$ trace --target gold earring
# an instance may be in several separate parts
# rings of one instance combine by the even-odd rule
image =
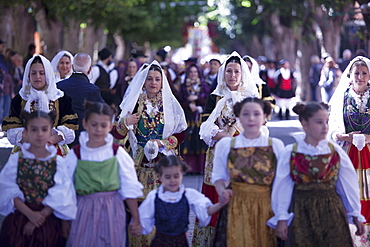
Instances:
[[[25,88],[25,94],[28,95],[30,94],[30,90],[31,86],[30,85],[26,85]]]

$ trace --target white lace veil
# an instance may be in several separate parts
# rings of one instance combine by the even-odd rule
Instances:
[[[256,60],[250,56],[248,55],[247,55],[242,58],[246,57],[250,60],[252,64],[251,75],[254,82],[259,85],[266,84],[260,77],[259,74],[259,66]]]
[[[345,91],[349,88],[351,81],[350,74],[350,70],[353,64],[357,61],[361,60],[365,62],[370,72],[370,60],[367,58],[362,56],[358,56],[351,60],[344,72],[342,73],[340,81],[333,95],[328,103],[330,107],[329,124],[329,137],[335,140],[332,134],[339,133],[345,133],[345,129],[343,117],[344,95]]]
[[[38,101],[40,111],[50,112],[49,107],[49,101],[54,101],[64,96],[63,91],[57,89],[55,81],[54,73],[51,65],[48,59],[41,55],[34,55],[27,63],[25,69],[23,78],[22,87],[19,93],[22,98],[27,101],[24,110],[30,113],[30,106],[33,101]],[[31,65],[33,61],[36,57],[40,57],[45,71],[46,83],[45,90],[40,91],[33,88],[31,83],[29,79]]]
[[[217,79],[218,84],[216,88],[212,93],[213,94],[224,98],[218,101],[214,109],[206,121],[201,125],[199,134],[201,139],[202,139],[211,147],[214,143],[211,138],[215,135],[214,129],[218,128],[215,124],[216,119],[221,115],[221,112],[227,101],[231,99],[233,104],[237,103],[247,97],[259,97],[258,90],[250,72],[248,66],[238,53],[234,51],[234,52],[229,55],[219,69],[218,74],[219,75]],[[239,57],[241,64],[241,69],[242,75],[240,84],[237,91],[230,91],[224,79],[225,75],[226,63],[229,58],[234,56]]]
[[[167,138],[172,135],[183,131],[187,129],[187,124],[184,112],[181,106],[175,97],[172,92],[166,76],[165,75],[163,70],[158,62],[155,59],[152,63],[145,67],[146,64],[143,65],[137,73],[131,82],[125,94],[120,107],[122,111],[119,120],[120,122],[123,118],[128,116],[128,112],[132,113],[138,101],[140,95],[143,91],[144,84],[149,70],[152,65],[156,65],[161,68],[162,80],[162,96],[163,100],[164,122],[164,128],[162,138]],[[129,126],[129,138],[131,147],[134,154],[137,147],[137,141],[134,135],[133,131],[132,126]]]
[[[73,72],[72,66],[73,62],[73,56],[69,51],[63,50],[62,50],[55,55],[51,61],[51,63],[54,73],[56,80],[56,82],[58,82],[63,79],[60,78],[60,73],[57,67],[58,67],[59,62],[61,58],[65,55],[67,55],[70,59],[70,70],[68,73],[68,78]]]

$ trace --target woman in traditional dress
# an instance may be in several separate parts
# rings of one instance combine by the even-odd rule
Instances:
[[[129,141],[130,153],[135,161],[135,165],[138,178],[144,187],[143,192],[145,196],[137,200],[143,201],[149,192],[159,187],[160,182],[154,169],[154,165],[159,159],[165,155],[178,155],[178,149],[179,145],[184,139],[187,126],[183,109],[172,93],[170,87],[162,69],[157,61],[153,61],[150,65],[144,64],[132,81],[128,89],[120,106],[121,113],[113,131],[114,136],[118,139],[123,139],[127,136]],[[146,235],[139,238],[133,238],[130,235],[130,244],[133,246],[148,246],[153,235]]]
[[[225,63],[219,68],[218,77],[218,84],[215,90],[207,99],[204,112],[202,116],[203,123],[200,128],[200,138],[204,140],[208,147],[204,172],[204,179],[202,187],[202,193],[209,198],[215,204],[218,200],[218,195],[211,181],[213,167],[214,147],[215,143],[224,137],[236,136],[242,132],[243,128],[233,112],[233,105],[247,97],[258,97],[258,92],[247,65],[237,52],[234,52],[228,56]],[[214,214],[210,224],[206,227],[200,227],[197,221],[195,224],[193,238],[192,242],[193,246],[211,246],[213,240],[215,227],[217,220],[217,214]]]
[[[26,65],[22,87],[18,95],[13,98],[11,104],[11,111],[9,116],[4,118],[2,125],[2,130],[7,132],[7,136],[10,143],[17,146],[21,143],[28,142],[27,138],[23,135],[24,131],[24,126],[20,117],[22,111],[31,112],[37,110],[46,112],[55,111],[56,117],[53,127],[53,135],[50,137],[49,144],[58,146],[58,154],[63,156],[67,153],[69,149],[67,145],[73,141],[75,137],[74,130],[78,129],[78,117],[73,111],[70,97],[66,96],[63,92],[56,87],[54,75],[52,67],[49,61],[40,54],[31,58]],[[18,151],[20,147],[15,147],[14,152]]]
[[[56,83],[64,79],[66,79],[70,77],[73,72],[72,66],[73,62],[73,56],[70,52],[63,50],[56,54],[52,60],[51,59],[51,64],[53,68],[55,76],[56,82]]]
[[[209,84],[203,80],[201,71],[196,64],[192,64],[187,68],[185,82],[180,87],[179,99],[184,110],[188,126],[186,133],[186,138],[184,142],[181,146],[181,155],[185,161],[191,168],[190,172],[200,174],[198,173],[203,173],[203,167],[205,160],[205,154],[207,147],[203,141],[199,137],[199,130],[201,122],[200,116],[203,112],[207,97],[209,94]]]
[[[365,216],[366,220],[365,227],[365,234],[362,236],[357,236],[354,234],[355,230],[351,225],[351,231],[355,246],[369,246],[370,242],[370,197],[369,193],[370,183],[369,177],[370,165],[370,151],[369,147],[370,137],[370,109],[369,84],[370,76],[369,72],[370,66],[370,59],[361,56],[358,56],[351,61],[342,75],[337,88],[329,102],[330,107],[329,128],[329,137],[341,144],[348,154],[353,164],[358,176],[360,188],[360,198],[362,206],[361,210],[361,214]]]

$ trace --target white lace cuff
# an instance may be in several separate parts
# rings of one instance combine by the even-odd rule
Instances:
[[[353,137],[353,142],[352,140],[353,145],[355,145],[358,150],[361,151],[365,145],[365,135],[363,134],[354,134]]]
[[[67,128],[66,126],[60,125],[53,129],[58,133],[58,135],[62,136],[63,140],[57,144],[63,145],[66,144],[69,144],[73,142],[75,138],[75,134],[74,130]]]
[[[22,134],[24,130],[24,127],[18,127],[20,128],[16,128],[7,130],[7,137],[9,141],[12,145],[17,145],[19,146],[22,140]]]

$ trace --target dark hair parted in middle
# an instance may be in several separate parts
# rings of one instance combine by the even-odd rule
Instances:
[[[239,117],[240,113],[241,110],[244,104],[249,103],[256,103],[260,105],[262,109],[264,114],[266,114],[266,116],[268,116],[270,115],[272,111],[272,107],[270,102],[266,101],[263,101],[262,99],[254,97],[248,97],[246,98],[240,102],[238,102],[234,105],[233,110],[236,117]]]
[[[52,111],[49,113],[47,113],[43,111],[33,111],[30,113],[26,111],[23,111],[21,114],[20,118],[22,119],[23,125],[25,128],[26,129],[28,128],[28,124],[30,120],[38,118],[44,118],[48,120],[50,122],[51,126],[52,127],[53,127],[56,116],[56,115],[54,111]]]
[[[229,58],[228,58],[225,64],[225,67],[228,63],[232,63],[230,62],[241,64],[240,58],[237,56],[233,56]]]
[[[306,104],[302,103],[298,103],[294,106],[292,110],[299,116],[299,121],[301,121],[302,123],[303,120],[307,122],[315,113],[321,110],[325,110],[328,111],[329,109],[329,105],[325,103],[321,102],[320,103],[316,102],[310,102]]]
[[[177,166],[181,166],[181,169],[184,174],[188,169],[188,165],[177,156],[173,155],[168,155],[170,156],[165,156],[161,158],[157,164],[156,163],[154,168],[156,172],[160,175],[162,174],[162,167],[168,167]]]
[[[161,73],[162,71],[161,67],[160,67],[157,65],[154,64],[150,66],[149,71],[152,70],[157,71]]]
[[[85,121],[88,121],[89,118],[92,113],[95,113],[101,115],[108,115],[112,120],[115,113],[112,107],[105,103],[100,102],[96,102],[86,101],[84,103],[85,114],[84,117]]]

